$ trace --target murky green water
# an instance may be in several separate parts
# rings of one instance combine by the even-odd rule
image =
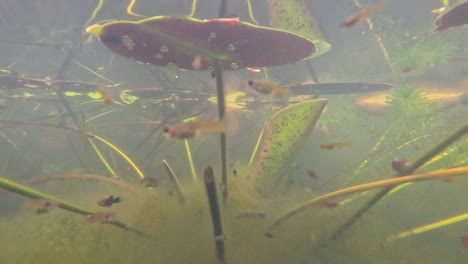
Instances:
[[[135,1],[133,6],[126,1],[0,1],[0,189],[0,239],[0,263],[220,263],[290,263],[465,263],[468,258],[467,190],[468,152],[468,75],[467,26],[460,26],[433,34],[435,19],[446,1],[385,1],[383,7],[349,28],[340,26],[348,18],[376,1],[273,1],[229,1],[219,20],[221,1]],[[408,174],[420,175],[423,180],[398,186],[356,217],[356,213],[383,189],[355,189],[333,194],[336,190]],[[205,167],[212,166],[221,220],[213,226],[211,201],[205,187]],[[225,116],[219,122],[218,91],[225,92]],[[107,208],[97,204],[112,195],[121,199]],[[220,131],[225,134],[226,159],[223,164]],[[448,1],[445,13],[462,1]],[[170,176],[162,160],[169,164],[177,180]],[[347,228],[340,229],[348,220],[356,218]],[[262,86],[249,88],[249,80]]]

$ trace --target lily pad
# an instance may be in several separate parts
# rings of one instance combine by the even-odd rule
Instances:
[[[132,58],[140,62],[175,68],[192,70],[195,59],[201,61],[200,66],[197,70],[211,70],[211,62],[214,57],[222,62],[225,70],[234,70],[251,67],[252,68],[269,67],[295,63],[312,55],[316,49],[313,42],[305,37],[282,30],[257,26],[241,21],[237,18],[227,18],[204,20],[163,16],[158,16],[135,22],[129,21],[110,22],[103,25],[94,25],[88,28],[87,32],[97,36],[103,45],[112,51],[120,55]]]
[[[257,168],[257,185],[260,189],[267,190],[271,190],[279,184],[284,177],[285,170],[290,163],[294,154],[300,151],[307,137],[315,126],[316,123],[321,114],[323,109],[327,103],[327,99],[316,99],[299,103],[286,107],[274,115],[270,120],[265,127],[262,144],[256,166]]]

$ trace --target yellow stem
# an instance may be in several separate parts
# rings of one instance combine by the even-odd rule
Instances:
[[[451,169],[434,171],[416,175],[399,177],[353,186],[332,192],[310,200],[289,210],[274,220],[273,224],[269,227],[271,229],[279,225],[291,217],[314,205],[320,204],[328,200],[342,196],[377,188],[381,188],[394,185],[398,185],[410,182],[422,181],[426,180],[446,178],[447,177],[460,176],[468,173],[468,165],[463,167],[460,167]]]
[[[124,158],[134,169],[137,172],[141,179],[144,179],[144,175],[141,171],[129,157],[118,148],[114,145],[108,141],[103,138],[93,134],[88,133],[88,136],[92,137],[97,139],[111,148]]]
[[[197,3],[197,0],[193,0],[192,2],[191,11],[189,15],[187,16],[189,17],[193,17],[195,15]]]
[[[418,227],[412,229],[408,231],[402,232],[398,234],[388,237],[386,240],[390,242],[395,240],[408,237],[412,235],[418,234],[432,230],[452,224],[460,222],[468,219],[468,213],[464,213],[459,215],[439,221],[433,223]]]
[[[89,23],[90,24],[92,20],[94,20],[97,14],[102,7],[104,2],[104,0],[99,0],[98,4],[97,5],[93,11],[91,16],[86,23],[84,27],[85,29]]]
[[[107,169],[115,179],[117,179],[119,178],[116,174],[115,172],[109,164],[105,158],[95,144],[92,139],[88,137],[89,138],[87,138],[92,147],[98,156]]]
[[[190,148],[189,143],[187,139],[184,140],[187,156],[189,163],[190,168],[191,170],[192,176],[195,182],[197,181],[197,177],[196,172],[195,170],[193,161]]]
[[[251,20],[257,25],[259,25],[259,23],[255,18],[253,14],[251,0],[246,0],[248,8],[249,15]]]
[[[249,166],[251,165],[255,157],[262,139],[265,128],[265,126],[267,122],[265,122],[261,131],[258,138],[255,146],[253,152],[252,151],[251,157],[249,161]]]
[[[144,18],[145,16],[138,14],[133,12],[132,10],[136,2],[136,0],[131,0],[127,8],[127,10],[126,10],[129,15],[138,17],[142,17]]]

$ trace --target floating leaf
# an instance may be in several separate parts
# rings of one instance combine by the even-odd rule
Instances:
[[[120,55],[132,58],[140,62],[154,64],[162,66],[191,70],[195,59],[201,60],[200,70],[211,69],[211,62],[213,58],[219,59],[226,70],[234,70],[244,68],[255,68],[276,66],[295,63],[312,55],[316,48],[312,41],[299,35],[276,29],[256,26],[245,22],[241,22],[236,18],[230,18],[203,20],[188,18],[180,18],[164,16],[158,16],[135,22],[129,21],[110,22],[103,25],[94,25],[88,28],[87,32],[98,36],[102,44],[112,51]]]

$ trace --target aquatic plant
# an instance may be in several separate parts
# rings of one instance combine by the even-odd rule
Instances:
[[[441,104],[430,102],[427,98],[425,92],[413,86],[404,86],[394,90],[387,99],[392,117],[391,126],[395,128],[390,133],[392,136],[394,142],[400,142],[406,139],[417,137],[429,131],[432,131],[440,125],[441,109]]]
[[[327,99],[316,99],[294,104],[283,109],[274,115],[265,126],[265,131],[263,135],[264,140],[259,152],[256,166],[257,168],[257,184],[259,188],[269,190],[279,186],[281,182],[285,180],[283,176],[285,167],[291,160],[292,155],[299,152],[303,143],[314,127],[321,113],[327,102]]]
[[[402,40],[396,45],[389,49],[389,53],[390,61],[394,70],[398,72],[413,71],[413,70],[422,71],[432,68],[438,65],[447,63],[449,58],[453,55],[456,50],[450,40],[446,38],[433,36],[431,37],[426,37],[418,36],[420,37],[406,38]]]
[[[309,10],[308,6],[304,0],[267,0],[270,24],[271,26],[293,32],[307,37],[313,40],[318,50],[310,57],[317,57],[327,52],[332,47],[329,43],[325,41],[325,38],[319,27],[318,23]]]

